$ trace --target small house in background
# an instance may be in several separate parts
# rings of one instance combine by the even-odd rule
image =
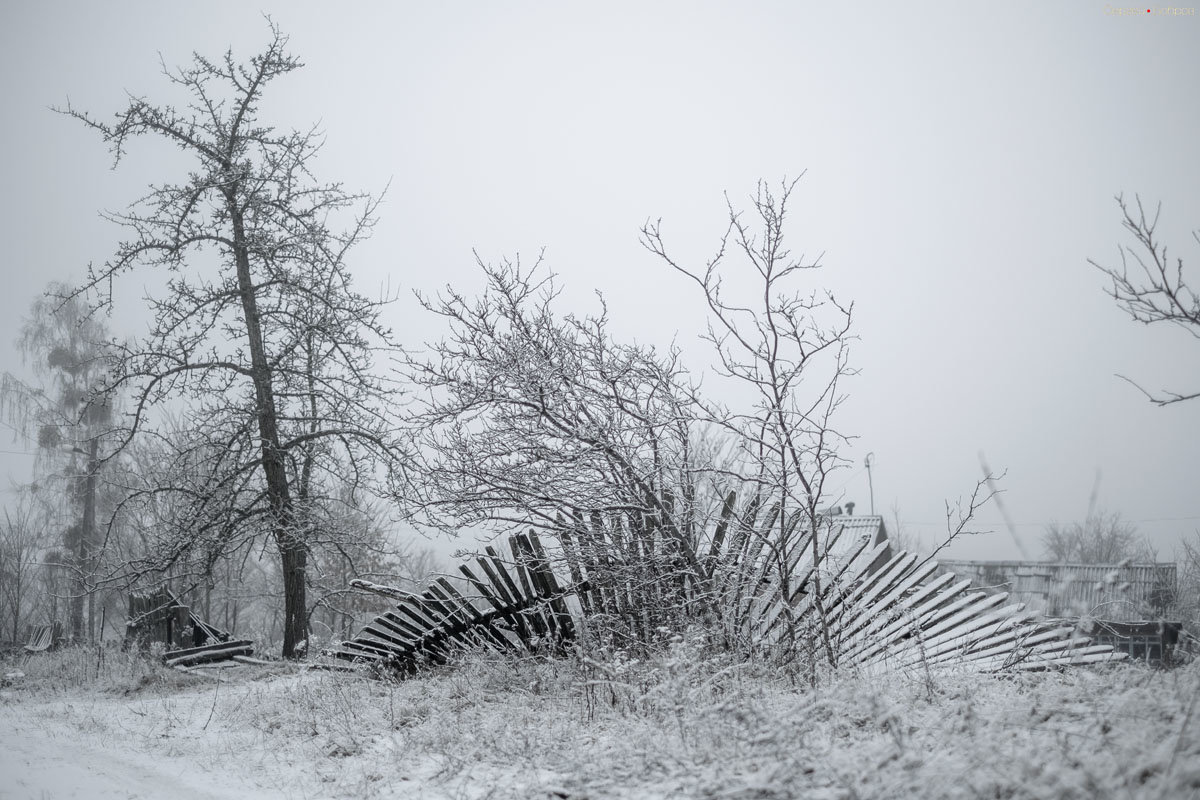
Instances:
[[[1157,664],[1168,664],[1180,638],[1182,623],[1165,621],[1174,610],[1177,568],[1174,563],[1086,564],[1022,561],[963,561],[946,560],[938,562],[940,569],[971,580],[978,588],[992,592],[1007,592],[1011,598],[1048,617],[1068,620],[1078,624],[1082,633],[1091,635],[1096,644],[1109,644],[1133,658]]]
[[[847,502],[840,506],[836,506],[824,512],[826,527],[823,536],[828,537],[836,533],[838,539],[830,546],[829,556],[836,560],[841,555],[857,552],[857,546],[865,543],[865,549],[869,549],[889,541],[883,516],[873,515],[854,516],[855,502]],[[889,561],[893,553],[889,545],[868,567],[868,574],[876,571]]]

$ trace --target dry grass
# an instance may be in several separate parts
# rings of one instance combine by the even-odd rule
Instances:
[[[285,783],[299,796],[343,797],[582,798],[837,798],[880,797],[965,798],[1200,798],[1200,717],[1190,706],[1200,686],[1200,668],[1194,665],[1165,673],[1133,665],[998,677],[954,673],[822,675],[815,686],[782,670],[708,657],[698,643],[680,639],[659,656],[637,662],[616,654],[564,661],[466,659],[454,669],[393,684],[335,672],[285,676],[248,672],[219,683],[173,687],[165,670],[112,660],[114,674],[94,676],[69,690],[66,681],[89,673],[65,653],[25,669],[29,680],[9,688],[0,714],[20,705],[42,705],[49,725],[85,722],[93,734],[121,734],[126,747],[167,748],[172,756],[244,773],[264,788]]]
[[[8,681],[23,692],[35,692],[42,696],[82,689],[100,692],[122,693],[160,690],[173,691],[206,683],[204,679],[164,667],[161,662],[162,648],[147,651],[136,648],[122,649],[118,643],[65,647],[49,653],[36,654],[28,658],[18,651],[0,662],[0,681],[6,673],[21,673],[20,681]]]

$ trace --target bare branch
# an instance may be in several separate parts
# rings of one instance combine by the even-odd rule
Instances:
[[[1120,267],[1105,266],[1089,258],[1089,263],[1107,276],[1110,282],[1109,295],[1135,321],[1146,325],[1166,323],[1180,327],[1196,338],[1200,338],[1200,297],[1187,280],[1182,259],[1170,260],[1166,246],[1157,239],[1156,230],[1161,212],[1161,203],[1157,206],[1152,217],[1148,218],[1141,197],[1135,196],[1136,214],[1121,194],[1115,198],[1122,213],[1122,227],[1134,238],[1135,246],[1118,245]],[[1200,392],[1184,393],[1165,391],[1159,395],[1154,395],[1129,378],[1118,376],[1135,386],[1153,403],[1163,406],[1200,397]],[[1192,236],[1200,242],[1200,235],[1195,231]]]

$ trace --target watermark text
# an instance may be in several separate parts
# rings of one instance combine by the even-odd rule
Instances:
[[[1195,16],[1197,10],[1193,7],[1177,7],[1173,6],[1163,7],[1117,7],[1105,4],[1104,14],[1111,16]]]

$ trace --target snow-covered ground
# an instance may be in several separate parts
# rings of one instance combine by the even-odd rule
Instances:
[[[955,673],[823,676],[814,689],[803,679],[758,667],[684,658],[678,653],[651,663],[467,662],[455,670],[393,684],[349,674],[249,667],[223,671],[221,680],[169,671],[117,655],[92,678],[86,660],[63,667],[50,662],[3,666],[3,672],[24,671],[0,688],[0,798],[682,798],[1027,797],[1200,798],[1200,709],[1195,707],[1200,671],[1195,665],[1166,672],[1131,666],[999,677]]]

